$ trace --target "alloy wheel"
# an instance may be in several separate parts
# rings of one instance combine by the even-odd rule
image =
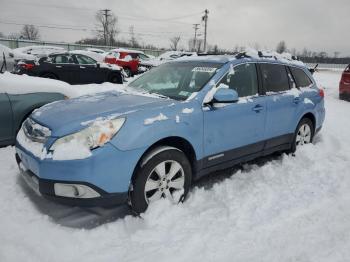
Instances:
[[[306,124],[301,125],[298,131],[296,138],[296,142],[297,146],[307,144],[311,142],[312,134],[311,129],[309,125],[305,123]]]
[[[157,200],[161,198],[166,198],[175,203],[180,201],[184,192],[185,176],[184,171],[181,165],[176,161],[172,160],[168,160],[160,163],[151,171],[146,181],[144,192],[146,202],[149,203],[153,201]]]

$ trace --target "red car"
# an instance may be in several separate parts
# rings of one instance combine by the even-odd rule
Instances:
[[[134,50],[118,49],[114,49],[107,53],[107,54],[105,58],[105,62],[111,64],[115,64],[123,68],[128,77],[132,76],[138,73],[138,70],[140,62],[139,57],[140,53],[143,53],[140,51]]]
[[[339,86],[339,95],[340,99],[346,100],[350,101],[350,65],[348,65],[344,71],[342,75],[342,77]]]

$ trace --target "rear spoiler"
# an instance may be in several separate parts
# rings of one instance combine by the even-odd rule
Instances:
[[[314,68],[308,68],[308,69],[312,75],[313,74],[315,73],[313,72],[317,72],[317,68],[319,64],[316,64]]]

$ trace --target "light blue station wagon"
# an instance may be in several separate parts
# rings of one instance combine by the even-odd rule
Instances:
[[[17,137],[16,158],[23,175],[28,184],[43,196],[68,204],[79,205],[118,205],[128,203],[136,213],[144,212],[150,202],[164,197],[176,203],[185,199],[193,180],[221,169],[278,151],[294,152],[298,146],[311,142],[315,134],[321,129],[325,116],[323,89],[319,89],[309,70],[298,61],[268,57],[251,57],[245,53],[234,56],[201,56],[171,61],[151,70],[133,81],[123,90],[57,102],[47,105],[36,111],[25,121]]]

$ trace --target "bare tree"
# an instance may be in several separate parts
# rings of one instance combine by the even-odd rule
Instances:
[[[28,25],[24,25],[22,29],[20,34],[24,39],[33,40],[38,40],[40,37],[39,30],[34,25],[30,25],[26,24]]]
[[[287,51],[287,47],[285,41],[281,41],[277,44],[276,51],[278,53],[282,53]]]
[[[8,36],[9,39],[19,39],[24,38],[18,33],[10,33]]]
[[[105,45],[112,45],[116,42],[115,38],[119,32],[118,27],[118,19],[113,13],[105,14],[104,14],[99,11],[100,12],[97,12],[95,16],[97,23],[96,28],[97,26],[97,38],[105,40],[104,41]]]
[[[170,48],[175,51],[177,50],[179,42],[180,42],[181,38],[180,36],[176,36],[174,37],[173,37],[169,39],[170,41]]]

